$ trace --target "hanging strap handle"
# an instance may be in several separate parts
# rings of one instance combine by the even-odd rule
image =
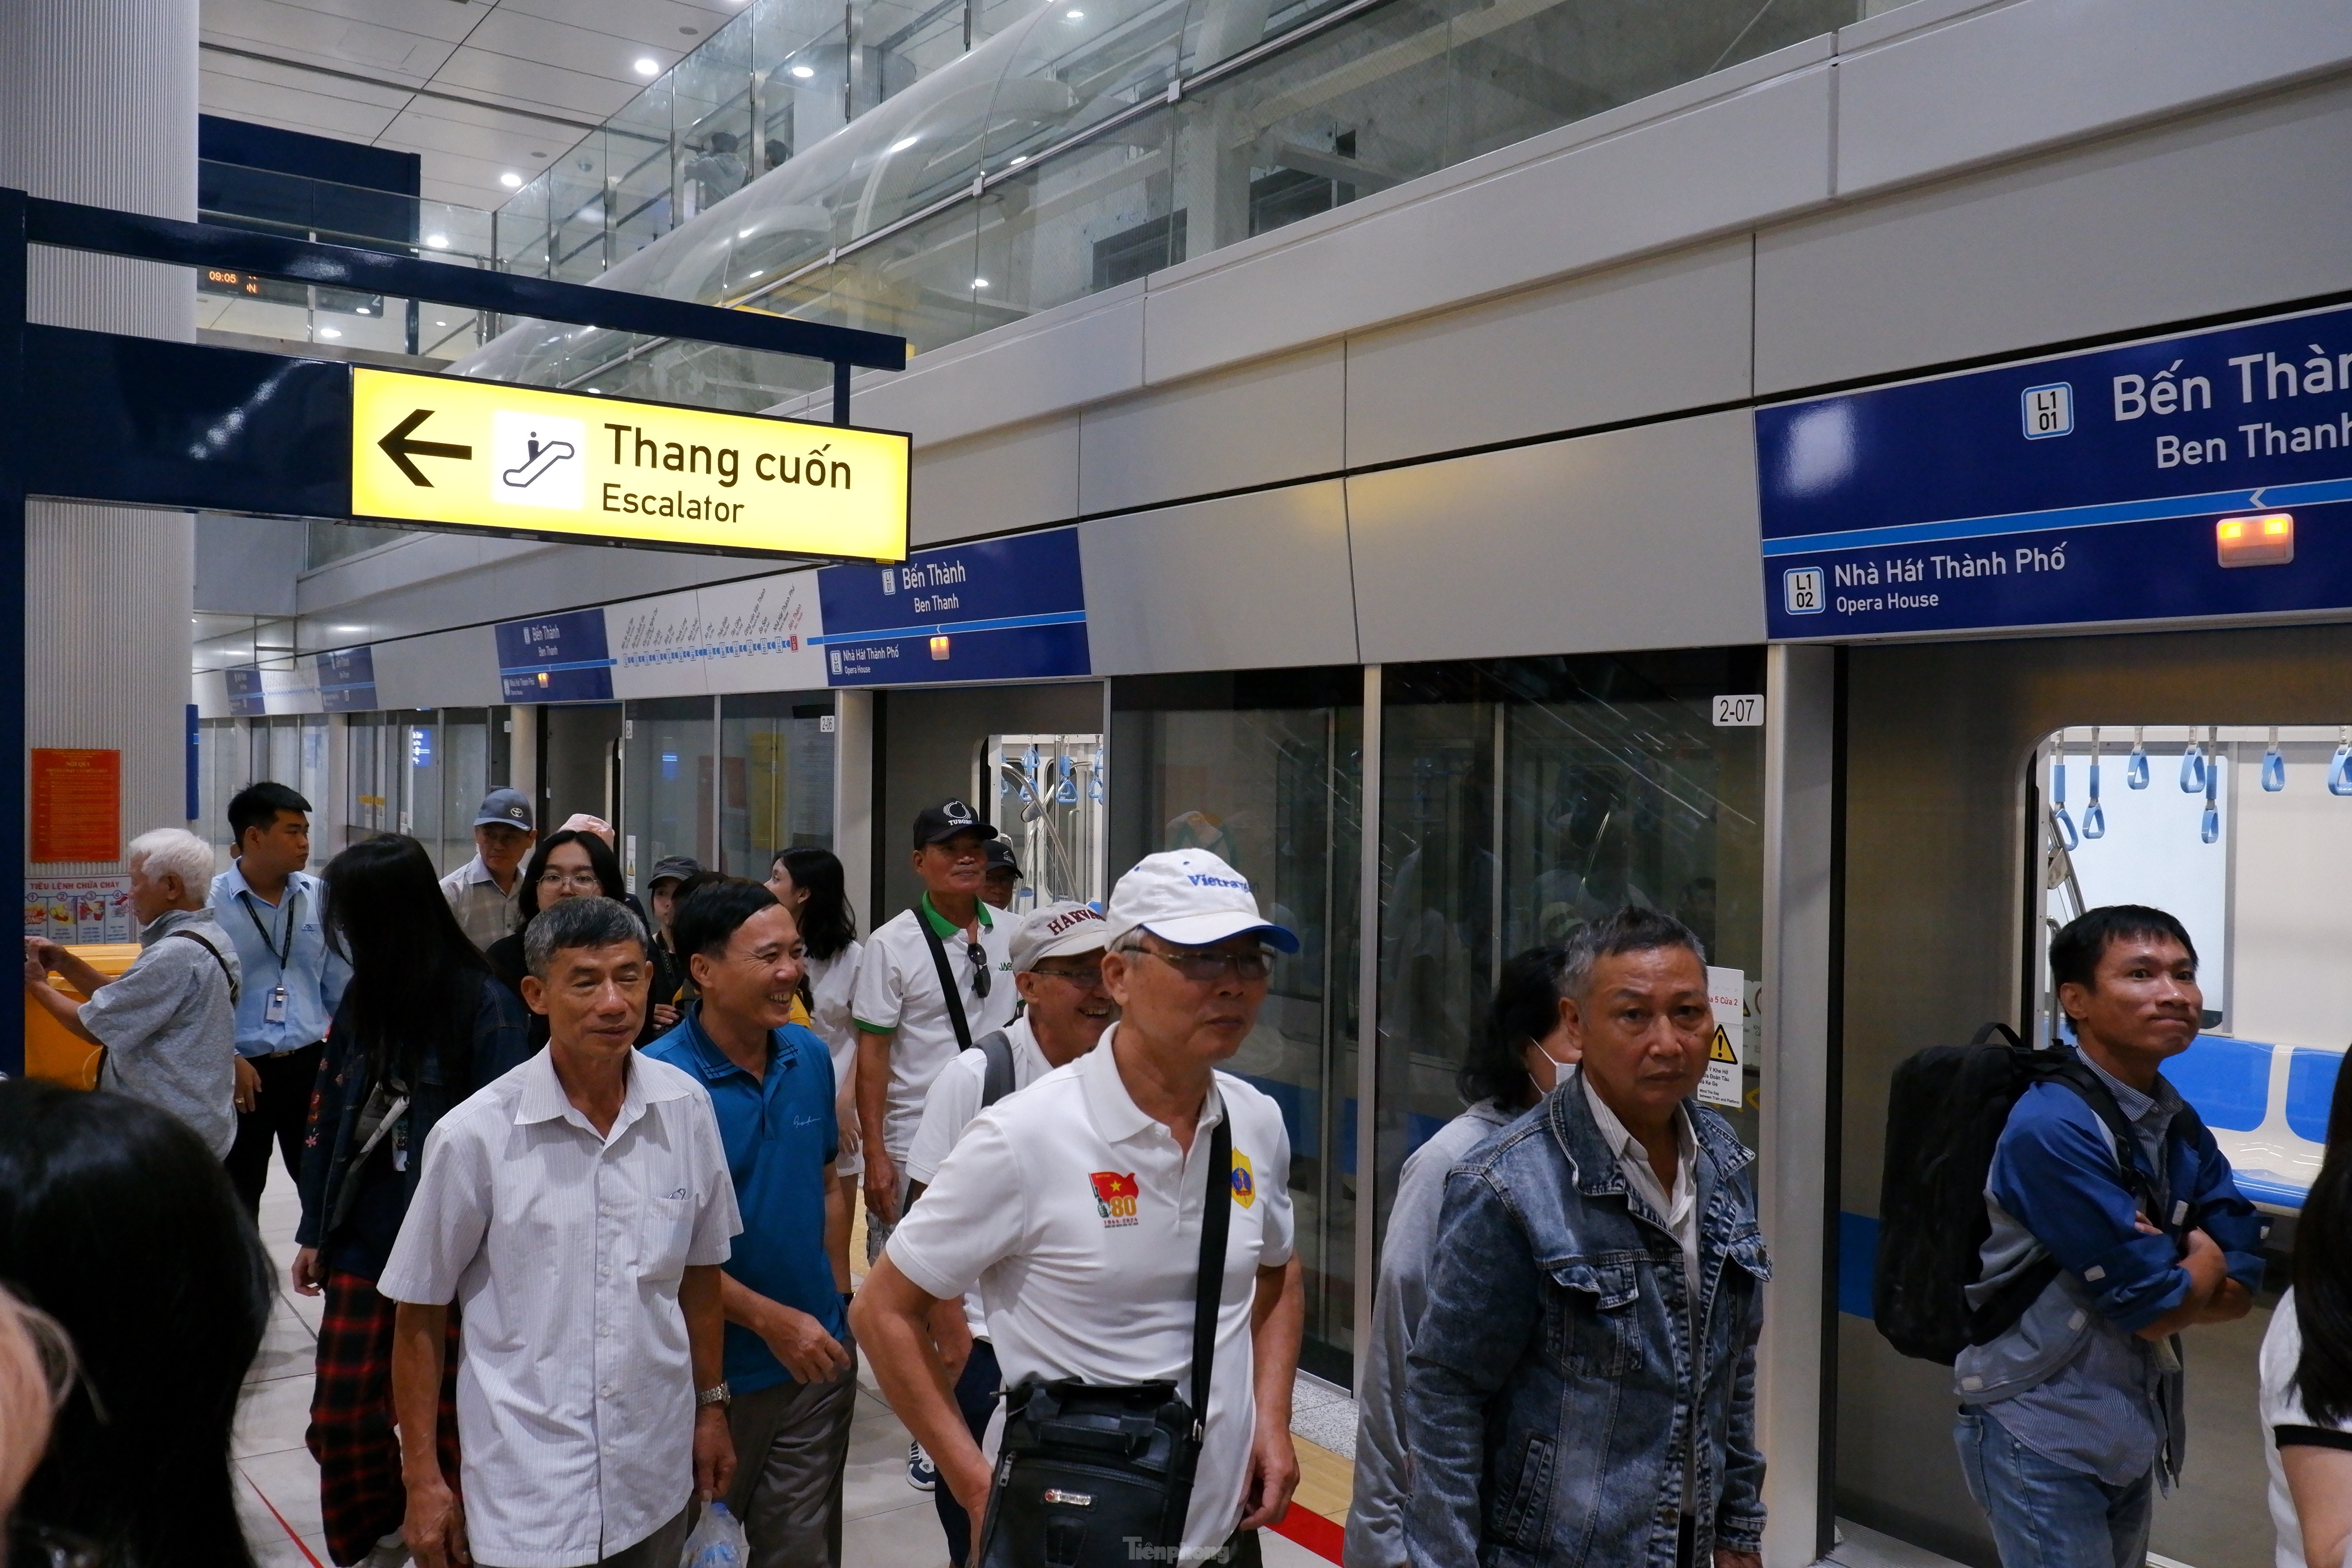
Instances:
[[[973,1044],[959,988],[940,938],[931,922],[926,904],[918,907],[914,914],[926,937],[942,990],[946,1006],[960,1049],[971,1050]]]
[[[1192,1405],[1196,1442],[1204,1429],[1213,1362],[1213,1352],[1221,1308],[1228,1237],[1233,1204],[1231,1132],[1229,1118],[1220,1098],[1220,1119],[1213,1129],[1209,1157],[1197,1281],[1192,1374]]]

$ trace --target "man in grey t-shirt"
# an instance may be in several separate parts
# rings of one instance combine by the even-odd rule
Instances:
[[[226,1158],[236,1139],[236,949],[205,903],[214,862],[210,846],[185,830],[166,828],[142,835],[128,847],[131,910],[141,925],[142,954],[121,976],[107,977],[58,944],[26,938],[25,983],[28,996],[71,1033],[107,1050],[100,1088],[152,1103],[186,1121],[219,1157]],[[90,999],[79,1003],[49,984],[52,970]]]

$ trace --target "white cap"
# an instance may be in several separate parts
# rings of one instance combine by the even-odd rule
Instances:
[[[1027,914],[1011,938],[1009,946],[1012,967],[1016,973],[1033,971],[1041,961],[1050,957],[1104,951],[1108,945],[1104,915],[1091,905],[1071,901],[1061,901],[1041,906]]]
[[[1249,881],[1216,855],[1193,847],[1149,855],[1121,877],[1114,889],[1107,910],[1108,941],[1114,943],[1139,927],[1180,946],[1208,946],[1237,935],[1256,932],[1267,945],[1286,953],[1297,953],[1301,943],[1292,931],[1262,917]]]

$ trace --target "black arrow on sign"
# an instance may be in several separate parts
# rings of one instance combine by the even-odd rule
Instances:
[[[379,447],[415,486],[431,488],[431,480],[410,458],[419,456],[467,459],[472,457],[471,446],[409,439],[410,434],[433,415],[433,410],[419,407],[378,442]]]

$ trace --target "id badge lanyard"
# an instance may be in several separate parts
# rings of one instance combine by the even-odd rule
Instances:
[[[263,1020],[265,1024],[284,1024],[289,1014],[289,994],[286,983],[288,966],[298,927],[297,921],[300,893],[299,887],[289,889],[285,910],[285,930],[282,942],[278,942],[257,912],[249,893],[240,890],[237,898],[277,963],[278,982],[267,995]]]

